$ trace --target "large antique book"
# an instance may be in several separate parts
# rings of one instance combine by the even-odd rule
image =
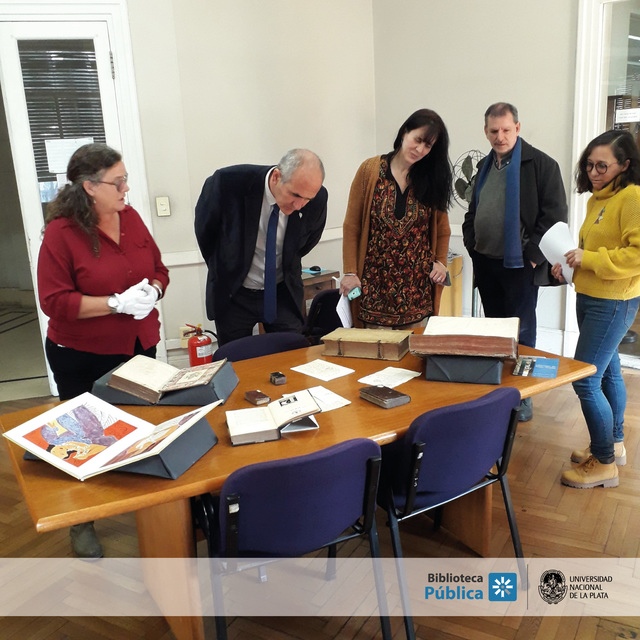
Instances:
[[[409,341],[411,354],[421,356],[438,355],[479,356],[503,359],[516,359],[518,354],[519,318],[467,318],[435,316],[430,318],[422,334],[411,334]]]
[[[284,396],[264,406],[230,411],[225,412],[232,445],[237,445],[264,442],[280,439],[283,429],[290,424],[322,411],[308,390],[303,390],[298,392]],[[291,431],[314,427],[314,423],[306,422],[299,422]]]
[[[377,329],[339,328],[321,338],[324,343],[323,355],[366,358],[399,361],[409,352],[409,337],[413,334],[409,331],[396,331]]]
[[[113,406],[88,392],[63,403],[3,434],[7,438],[25,449],[30,453],[78,479],[83,480],[108,471],[139,463],[153,456],[159,456],[203,419],[205,415],[222,401],[215,402],[155,425]],[[210,426],[206,424],[210,433],[205,443],[194,443],[199,448],[190,455],[191,465],[216,443]],[[139,466],[131,471],[162,475]],[[164,477],[176,477],[170,474]]]
[[[114,370],[109,377],[107,385],[112,388],[134,395],[152,404],[158,403],[164,394],[171,392],[207,385],[222,368],[226,364],[226,359],[192,367],[180,369],[161,361],[141,355],[137,355]]]

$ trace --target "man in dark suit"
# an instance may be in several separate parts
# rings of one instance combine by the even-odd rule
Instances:
[[[208,318],[216,322],[219,345],[251,334],[256,323],[261,321],[266,332],[283,331],[300,331],[303,324],[302,308],[303,288],[301,273],[301,258],[319,243],[326,221],[328,191],[323,187],[324,168],[316,153],[302,149],[294,149],[286,153],[277,166],[237,165],[220,169],[206,180],[195,210],[195,231],[199,246],[208,268],[206,303]]]

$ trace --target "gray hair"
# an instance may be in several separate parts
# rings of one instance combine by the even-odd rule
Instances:
[[[314,166],[320,170],[323,182],[325,177],[325,171],[323,163],[315,153],[306,149],[291,149],[281,159],[277,166],[280,172],[283,184],[289,182],[296,170],[305,165]]]
[[[486,111],[484,115],[485,126],[488,126],[488,117],[499,117],[504,116],[509,112],[513,117],[514,123],[518,124],[518,109],[513,105],[506,102],[497,102],[499,103],[492,104]]]

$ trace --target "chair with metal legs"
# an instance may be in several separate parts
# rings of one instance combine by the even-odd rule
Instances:
[[[394,555],[398,560],[403,557],[398,523],[417,515],[435,509],[434,525],[439,526],[442,508],[450,502],[494,483],[500,483],[515,553],[523,582],[525,573],[522,548],[506,475],[517,424],[517,412],[520,402],[520,392],[513,388],[499,388],[478,399],[443,407],[425,413],[414,420],[404,438],[382,448],[383,461],[378,502],[387,512]],[[405,617],[405,630],[408,639],[415,638],[403,565],[401,560],[396,565]]]
[[[329,553],[326,578],[331,579],[335,573],[336,545],[356,537],[368,537],[371,557],[379,559],[380,553],[374,514],[380,464],[380,446],[369,439],[353,439],[311,454],[285,459],[253,464],[235,471],[225,481],[219,498],[205,494],[196,499],[193,509],[196,523],[206,534],[209,555],[225,562],[224,574],[242,569],[241,558],[277,558],[298,557],[326,547]],[[381,566],[374,559],[373,566],[382,633],[384,640],[392,638]],[[226,638],[226,623],[224,614],[220,573],[214,572],[212,577],[216,615],[216,626],[219,640]]]

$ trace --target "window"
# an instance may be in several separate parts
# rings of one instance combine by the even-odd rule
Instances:
[[[93,39],[81,40],[18,40],[18,47],[38,180],[40,186],[41,202],[45,203],[53,199],[57,193],[58,183],[57,177],[49,171],[45,140],[90,137],[96,142],[106,142],[95,53]]]

